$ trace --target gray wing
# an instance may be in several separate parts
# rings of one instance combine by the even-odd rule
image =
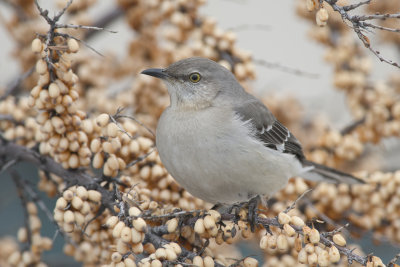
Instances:
[[[250,99],[239,104],[234,110],[244,121],[250,121],[256,130],[256,137],[260,139],[267,147],[280,151],[284,153],[294,154],[299,160],[305,159],[301,145],[294,135],[282,124],[281,124],[262,102],[255,98],[251,97]]]
[[[361,184],[365,182],[354,176],[323,165],[312,162],[305,159],[300,143],[290,131],[276,119],[272,113],[257,99],[247,94],[247,99],[236,105],[235,112],[245,121],[250,121],[256,130],[256,138],[263,142],[265,146],[286,153],[295,155],[300,161],[304,167],[313,167],[308,172],[301,174],[304,178],[315,181],[322,181],[334,183]]]

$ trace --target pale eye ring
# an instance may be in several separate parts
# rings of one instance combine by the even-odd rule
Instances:
[[[189,80],[193,83],[198,83],[201,79],[201,75],[199,73],[195,72],[193,74],[192,72],[189,76]]]

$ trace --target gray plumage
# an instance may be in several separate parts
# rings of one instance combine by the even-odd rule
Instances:
[[[280,123],[261,101],[246,92],[230,71],[213,61],[203,58],[189,58],[174,63],[165,69],[148,69],[141,73],[160,78],[164,81],[170,94],[171,104],[163,113],[157,126],[156,143],[161,159],[166,168],[177,181],[193,195],[211,203],[231,203],[247,200],[256,195],[271,196],[284,186],[289,178],[298,175],[311,180],[354,184],[363,182],[352,175],[306,160],[300,143],[288,129]]]

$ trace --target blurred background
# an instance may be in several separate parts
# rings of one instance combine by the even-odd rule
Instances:
[[[201,8],[201,12],[216,19],[222,29],[230,29],[237,33],[237,45],[241,48],[252,52],[254,60],[262,60],[273,65],[284,66],[293,70],[304,72],[304,74],[294,74],[277,67],[268,67],[256,65],[257,78],[252,85],[253,91],[260,96],[277,95],[288,95],[293,96],[301,102],[306,116],[311,118],[318,117],[331,122],[334,127],[340,128],[350,123],[350,117],[345,101],[344,94],[333,88],[331,67],[323,61],[324,48],[307,37],[311,24],[296,15],[296,9],[297,1],[232,0],[211,0]],[[23,213],[12,180],[6,175],[2,175],[0,191],[0,236],[14,235],[23,223]],[[103,33],[90,40],[89,44],[106,56],[109,50],[118,57],[122,57],[125,50],[126,41],[134,37],[134,33],[120,18],[107,28],[117,31],[117,33]],[[4,27],[0,27],[0,85],[5,86],[21,73],[17,62],[13,60],[12,49],[14,44]],[[61,253],[63,241],[62,237],[58,235],[55,249],[45,253],[44,260],[51,266],[81,266]],[[380,150],[386,156],[384,161],[387,169],[398,167],[398,146],[395,140],[386,140],[383,146],[374,149]],[[368,238],[357,242],[361,242],[365,252],[373,251],[387,262],[399,249],[390,244],[383,244],[376,248]],[[385,79],[389,73],[400,72],[395,67],[382,63],[371,54],[373,65],[373,76],[375,80]],[[111,9],[115,8],[115,1],[99,1],[90,12],[93,19]],[[377,48],[388,58],[399,60],[399,53],[391,47],[377,44]],[[10,17],[9,6],[0,0],[0,22]],[[25,175],[37,178],[37,171],[30,165],[21,165],[19,169],[24,169]],[[44,235],[53,236],[56,229],[44,218]],[[41,0],[40,4],[45,8],[49,9],[51,14],[57,11],[53,2]],[[47,203],[50,208],[54,203]]]

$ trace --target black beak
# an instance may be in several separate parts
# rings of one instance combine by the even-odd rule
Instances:
[[[141,74],[149,75],[155,77],[162,79],[164,79],[171,76],[164,72],[164,69],[152,68],[151,69],[147,69],[141,72]]]

